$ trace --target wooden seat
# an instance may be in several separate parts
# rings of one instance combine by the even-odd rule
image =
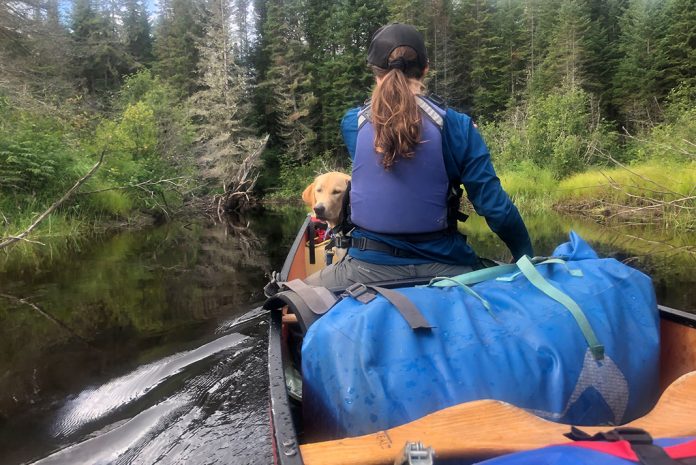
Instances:
[[[481,400],[461,404],[433,413],[413,422],[387,430],[364,436],[302,445],[300,449],[305,465],[349,465],[392,464],[403,448],[407,441],[420,441],[426,446],[433,448],[438,458],[490,457],[508,453],[542,447],[570,441],[562,435],[570,430],[569,426],[544,420],[507,403],[491,400]],[[645,429],[654,437],[680,437],[696,435],[696,372],[691,372],[680,377],[667,388],[653,410],[645,416],[626,425]],[[581,427],[590,434],[611,429],[611,427]]]

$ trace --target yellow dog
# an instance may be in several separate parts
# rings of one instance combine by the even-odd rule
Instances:
[[[317,219],[321,220],[326,222],[329,228],[333,228],[342,222],[343,216],[342,208],[344,195],[347,189],[348,183],[351,179],[349,175],[339,172],[329,172],[317,176],[313,182],[307,186],[302,195],[302,198],[306,204],[312,208]]]
[[[343,202],[346,191],[351,178],[350,176],[340,172],[330,172],[317,176],[315,179],[304,191],[302,197],[305,203],[311,207],[317,219],[326,222],[328,227],[333,229],[343,221]],[[334,259],[339,261],[345,256],[347,249],[343,248],[333,247],[325,251],[328,263],[335,263]]]

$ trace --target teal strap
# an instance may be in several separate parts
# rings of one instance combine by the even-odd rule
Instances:
[[[562,265],[569,274],[575,277],[583,277],[583,272],[578,269],[571,269],[565,260],[558,258],[547,258],[542,261],[536,262],[532,259],[532,263],[536,265],[551,264],[558,264]],[[496,280],[501,281],[509,282],[515,280],[522,272],[520,271],[508,276],[497,277]],[[514,266],[517,268],[517,265]]]
[[[569,274],[575,277],[583,277],[583,272],[579,269],[573,269],[569,268],[567,261],[560,258],[549,258],[537,264],[558,264],[562,265]]]
[[[444,287],[449,287],[457,285],[463,285],[467,286],[479,283],[485,281],[497,278],[501,276],[512,272],[517,271],[517,265],[513,264],[506,264],[482,269],[466,273],[450,278],[445,279],[441,278],[436,278],[430,282],[429,286]]]
[[[481,296],[467,285],[457,280],[458,277],[450,278],[452,277],[435,277],[430,282],[429,286],[436,286],[440,287],[449,286],[456,286],[460,287],[468,294],[478,299],[486,309],[489,314],[495,318],[490,305],[488,301]],[[437,286],[441,283],[448,283],[443,285]]]
[[[604,357],[604,346],[600,344],[590,324],[582,310],[574,300],[564,293],[550,284],[538,271],[527,256],[524,256],[517,261],[517,265],[521,271],[530,282],[534,286],[549,297],[563,305],[569,311],[576,321],[590,347],[590,350],[595,360],[602,360]]]

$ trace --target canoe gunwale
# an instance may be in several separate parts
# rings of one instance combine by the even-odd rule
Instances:
[[[278,311],[271,311],[269,329],[268,365],[269,379],[271,438],[275,463],[283,465],[304,465],[299,449],[297,432],[295,428],[286,387],[283,359],[283,349],[282,314]],[[287,256],[278,277],[282,282],[288,279],[294,258],[303,244],[304,233],[310,221],[309,214],[300,228]]]
[[[662,305],[658,305],[659,312],[660,318],[693,328],[696,328],[696,314],[687,312],[680,310],[675,309]]]

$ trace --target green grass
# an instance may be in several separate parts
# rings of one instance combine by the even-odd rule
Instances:
[[[696,197],[696,168],[696,162],[685,163],[662,161],[650,161],[630,166],[606,168],[593,168],[560,181],[554,180],[550,171],[527,164],[523,164],[513,171],[507,172],[500,176],[503,186],[519,207],[528,212],[538,212],[553,208],[557,210],[580,214],[604,221],[614,219],[620,221],[657,223],[667,227],[687,230],[696,229]]]
[[[38,267],[40,263],[51,260],[55,256],[61,255],[78,244],[79,239],[89,232],[89,224],[82,218],[60,212],[54,212],[41,223],[27,236],[25,240],[21,240],[0,250],[0,271],[10,269],[20,264]],[[14,236],[22,233],[32,223],[39,212],[32,210],[15,217],[10,221],[2,224],[0,231],[0,237]]]

